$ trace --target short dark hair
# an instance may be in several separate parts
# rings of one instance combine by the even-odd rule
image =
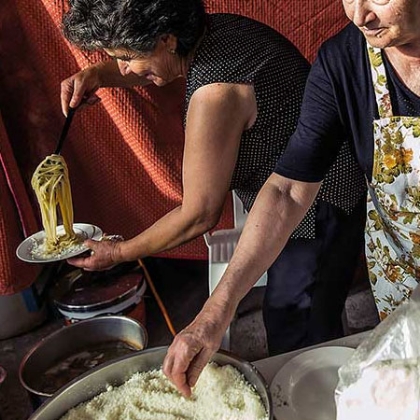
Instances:
[[[63,17],[63,31],[66,38],[73,44],[85,50],[112,49],[127,48],[140,53],[147,53],[153,51],[160,36],[170,33],[178,38],[177,53],[182,56],[186,56],[193,48],[204,31],[205,23],[205,10],[202,0],[69,0],[70,9]]]

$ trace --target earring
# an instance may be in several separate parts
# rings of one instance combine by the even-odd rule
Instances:
[[[168,48],[168,52],[171,54],[175,54],[175,49],[171,49],[173,48],[169,49]]]

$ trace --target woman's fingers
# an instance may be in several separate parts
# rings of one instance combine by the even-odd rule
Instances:
[[[191,394],[191,389],[187,380],[187,372],[191,362],[196,355],[200,350],[199,344],[193,345],[190,341],[191,337],[186,337],[181,331],[175,338],[173,343],[169,348],[163,364],[163,372],[169,379],[185,397],[189,397]]]
[[[100,85],[98,71],[94,66],[81,71],[62,81],[61,86],[61,106],[64,114],[66,117],[70,107],[75,108],[80,105],[84,107],[84,103],[91,105],[97,103],[100,99],[95,93],[98,89]]]
[[[117,245],[112,241],[96,241],[88,239],[84,243],[85,246],[90,249],[90,253],[84,254],[81,256],[67,259],[67,262],[71,265],[81,268],[87,271],[101,271],[110,269],[115,266],[115,261],[113,261],[112,257],[115,245]]]
[[[74,90],[74,85],[70,77],[67,79],[61,82],[61,92],[60,94],[61,106],[63,114],[67,117],[69,106],[70,101],[71,101]]]
[[[196,383],[202,371],[221,344],[216,331],[220,326],[213,326],[207,322],[206,314],[200,313],[193,322],[177,335],[169,348],[163,364],[163,372],[184,396],[189,397],[191,394],[191,389]]]
[[[187,372],[187,382],[190,387],[194,387],[196,384],[199,377],[203,370],[210,360],[213,355],[215,351],[213,350],[203,348],[198,354],[191,362]]]

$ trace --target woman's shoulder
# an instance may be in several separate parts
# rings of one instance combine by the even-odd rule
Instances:
[[[243,15],[231,13],[208,13],[207,16],[208,20],[214,24],[222,23],[227,22],[247,23],[251,25],[262,26],[270,27],[264,23]]]
[[[200,49],[204,49],[207,54],[212,54],[218,57],[223,57],[227,56],[230,61],[234,57],[242,56],[253,62],[254,68],[259,67],[271,59],[277,61],[283,58],[285,54],[292,57],[295,61],[295,65],[307,65],[306,60],[297,48],[291,41],[278,31],[265,23],[241,15],[225,13],[207,14],[208,29],[203,41]]]
[[[243,15],[227,13],[213,13],[207,15],[208,27],[210,34],[227,33],[233,37],[252,37],[257,38],[266,37],[277,40],[284,37],[279,31],[263,22],[251,18]]]

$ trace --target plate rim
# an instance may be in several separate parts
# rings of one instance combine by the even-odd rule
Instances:
[[[282,420],[283,417],[289,420],[301,420],[301,417],[299,417],[299,413],[289,405],[281,404],[283,405],[277,405],[276,402],[277,397],[274,388],[278,379],[284,371],[291,369],[291,367],[302,359],[307,359],[311,354],[316,353],[324,354],[326,349],[330,350],[349,352],[348,359],[354,353],[355,349],[351,347],[347,346],[332,345],[330,346],[322,346],[307,350],[300,353],[293,357],[284,364],[277,372],[273,378],[270,385],[270,392],[272,396],[273,402],[273,415],[276,420]],[[286,391],[285,394],[288,395]],[[279,419],[279,414],[281,416]],[[282,413],[279,411],[283,411]]]
[[[40,259],[25,257],[25,255],[22,255],[22,248],[26,245],[36,236],[46,231],[43,229],[39,231],[32,234],[26,238],[20,243],[16,249],[16,256],[22,261],[30,263],[46,263],[62,261],[76,256],[86,251],[86,249],[80,249],[80,251],[75,251],[76,253],[66,255],[56,258]],[[87,223],[73,223],[73,228],[75,228],[84,231],[84,229],[93,228],[93,235],[87,238],[90,239],[99,239],[103,234],[102,229],[97,226],[93,224]],[[57,225],[57,229],[64,226],[61,224]]]

